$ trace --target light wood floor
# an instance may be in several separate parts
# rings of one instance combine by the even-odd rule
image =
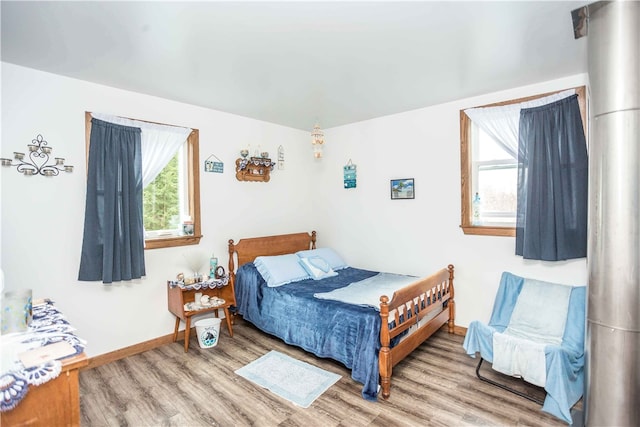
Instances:
[[[193,334],[189,353],[184,353],[182,341],[80,372],[81,426],[302,426],[497,426],[560,426],[566,424],[544,412],[534,403],[478,380],[475,375],[476,360],[467,356],[462,349],[463,338],[440,331],[394,368],[391,395],[389,401],[367,402],[361,396],[361,385],[352,380],[349,371],[337,362],[316,357],[266,334],[240,319],[236,322],[233,339],[222,329],[219,345],[209,349],[201,349]],[[340,380],[306,409],[300,408],[234,374],[235,370],[256,359],[271,350],[276,350],[342,376]],[[521,389],[541,397],[544,391],[512,379]]]

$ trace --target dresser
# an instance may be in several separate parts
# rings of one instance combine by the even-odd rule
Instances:
[[[17,407],[10,411],[0,413],[0,425],[5,426],[80,426],[79,375],[79,370],[88,364],[88,357],[83,353],[62,361],[62,370],[58,377],[38,386],[30,386],[27,394]]]
[[[5,365],[6,372],[1,373],[3,379],[2,388],[6,390],[2,400],[4,412],[0,412],[0,426],[80,426],[79,370],[89,364],[85,351],[85,342],[76,336],[73,328],[50,299],[39,299],[24,307],[29,307],[32,315],[27,322],[28,326],[25,331],[3,335],[3,354],[11,364]]]

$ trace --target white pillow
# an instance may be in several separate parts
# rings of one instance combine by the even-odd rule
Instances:
[[[300,258],[306,258],[315,256],[319,256],[328,262],[331,268],[335,271],[349,267],[345,261],[335,251],[330,248],[319,248],[317,249],[300,251],[296,253]]]
[[[311,278],[306,270],[300,265],[298,257],[294,254],[285,254],[287,255],[269,256],[259,256],[254,260],[254,264],[259,272],[267,283],[267,287],[276,287],[290,283]]]
[[[332,277],[338,275],[338,273],[334,271],[326,260],[318,256],[311,256],[313,257],[300,258],[300,262],[302,266],[307,272],[313,280],[320,280],[327,277]]]

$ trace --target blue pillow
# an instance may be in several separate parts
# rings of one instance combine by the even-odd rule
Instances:
[[[314,280],[320,280],[327,277],[333,277],[339,274],[333,270],[325,259],[318,256],[313,256],[306,258],[300,258],[299,260],[301,265]]]
[[[349,267],[345,261],[333,250],[330,248],[319,248],[317,249],[300,251],[295,254],[302,258],[306,258],[315,256],[319,256],[328,262],[330,267],[335,271]]]
[[[290,283],[311,278],[306,270],[300,265],[298,257],[294,254],[285,254],[287,255],[269,256],[259,256],[254,261],[254,265],[267,283],[267,287],[276,287]]]

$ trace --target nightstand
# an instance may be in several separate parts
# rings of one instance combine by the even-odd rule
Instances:
[[[191,326],[191,318],[196,315],[212,312],[219,318],[219,310],[223,310],[230,336],[233,337],[232,316],[230,308],[236,305],[233,285],[226,276],[223,280],[227,284],[221,287],[210,287],[206,285],[206,281],[202,283],[199,289],[195,289],[194,285],[184,285],[179,282],[171,281],[167,281],[168,303],[168,309],[176,318],[173,339],[176,343],[181,320],[185,322],[185,337],[184,346],[185,352],[188,352]],[[218,306],[202,307],[192,310],[185,310],[185,304],[194,302],[196,292],[211,297],[216,297],[225,300],[224,304]],[[218,279],[212,282],[219,282]]]

